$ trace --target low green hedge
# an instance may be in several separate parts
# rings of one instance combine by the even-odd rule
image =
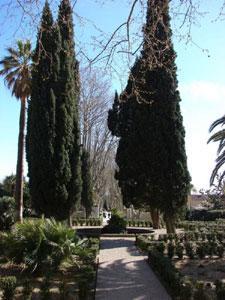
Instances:
[[[152,227],[152,223],[150,221],[136,220],[127,220],[127,225],[130,227]]]
[[[101,226],[102,224],[102,220],[98,218],[91,218],[89,219],[73,219],[72,224],[73,222],[73,226]]]
[[[163,254],[156,250],[151,250],[148,254],[148,262],[151,267],[156,274],[161,280],[168,292],[172,297],[172,299],[181,300],[213,300],[211,299],[220,300],[225,300],[225,284],[221,281],[216,281],[214,286],[206,284],[202,282],[198,281],[192,281],[191,278],[185,277],[176,269],[169,258],[164,256]]]
[[[189,214],[188,219],[188,220],[193,221],[214,221],[218,219],[225,219],[225,210],[194,210]]]

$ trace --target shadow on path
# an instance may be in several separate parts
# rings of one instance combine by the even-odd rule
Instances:
[[[112,239],[103,238],[101,242],[100,260],[99,265],[97,285],[96,300],[170,300],[170,298],[163,287],[154,274],[146,262],[145,257],[139,253],[134,245],[134,240],[119,238],[110,238]]]

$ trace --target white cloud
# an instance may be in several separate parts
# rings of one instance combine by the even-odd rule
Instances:
[[[193,81],[193,82],[182,84],[181,83],[179,87],[181,94],[186,95],[193,101],[209,102],[216,103],[214,102],[224,103],[225,101],[225,84],[209,81]]]

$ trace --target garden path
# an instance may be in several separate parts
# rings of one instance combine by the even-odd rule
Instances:
[[[99,266],[97,279],[96,300],[171,300],[171,299],[164,288],[146,262],[147,257],[142,255],[137,249],[134,244],[134,238],[106,237],[101,237],[101,248],[99,256]]]

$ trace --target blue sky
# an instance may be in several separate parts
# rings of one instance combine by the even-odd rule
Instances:
[[[186,133],[186,146],[189,170],[191,174],[193,183],[197,189],[208,188],[210,174],[214,166],[217,146],[213,144],[207,145],[207,140],[209,137],[208,129],[210,124],[217,118],[225,114],[225,27],[225,21],[214,21],[218,14],[220,2],[219,0],[215,6],[215,1],[205,0],[201,9],[208,12],[205,17],[201,19],[198,25],[192,28],[192,38],[194,42],[202,48],[209,50],[209,54],[203,51],[197,46],[191,43],[186,45],[184,41],[179,41],[174,37],[174,46],[178,56],[177,60],[179,87],[182,99],[181,108],[183,114]],[[16,165],[19,116],[20,104],[15,98],[12,98],[10,92],[5,87],[2,79],[0,79],[0,139],[1,143],[0,152],[0,180],[15,171]],[[94,0],[79,1],[75,8],[77,13],[82,16],[92,21],[109,35],[117,25],[124,21],[128,14],[128,5],[119,1],[107,1],[107,4],[100,7]],[[89,45],[90,37],[96,33],[90,22],[85,22],[81,27],[81,22],[75,17],[77,38],[80,42],[80,46],[85,47],[89,54],[93,56],[93,51]],[[0,35],[0,49],[1,57],[5,54],[4,49],[18,38],[25,36],[26,31],[18,31],[14,37],[12,34],[15,25],[9,27],[5,21],[5,29],[4,33]],[[112,84],[112,91],[119,87],[118,79],[113,79]],[[27,35],[35,41],[36,30],[33,30]],[[15,22],[12,20],[8,21],[11,25],[16,23],[17,18],[15,16]],[[1,13],[0,21],[4,20]]]

